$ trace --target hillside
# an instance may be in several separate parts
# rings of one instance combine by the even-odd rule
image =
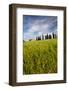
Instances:
[[[33,41],[28,41],[24,42],[24,52],[23,67],[23,74],[37,74],[52,73],[56,73],[57,71],[57,39],[47,39],[49,40],[45,40]]]

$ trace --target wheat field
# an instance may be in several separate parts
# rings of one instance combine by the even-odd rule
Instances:
[[[53,73],[57,73],[57,39],[49,39],[45,40],[40,40],[36,41],[38,40],[30,41],[25,41],[23,44],[23,48],[24,46],[23,51],[23,58],[24,56],[23,61],[23,73],[24,75],[33,74],[42,74]]]

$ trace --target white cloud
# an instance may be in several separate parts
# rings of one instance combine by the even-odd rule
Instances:
[[[26,31],[24,34],[24,39],[26,40],[31,39],[35,39],[36,37],[36,32],[37,34],[38,35],[45,34],[49,33],[49,28],[51,24],[52,26],[52,22],[53,24],[56,20],[48,22],[50,21],[47,21],[46,23],[46,19],[40,19],[42,20],[37,19],[39,20],[35,20],[31,22],[30,22],[29,26],[30,24],[30,26],[27,33]],[[35,33],[35,34],[34,35],[34,33]]]
[[[42,33],[47,33],[48,32],[48,27],[50,26],[48,24],[43,23],[44,22],[44,20],[37,20],[31,24],[29,29],[28,32],[32,32],[33,34],[34,32],[42,32]],[[42,22],[42,23],[41,22]],[[41,24],[40,23],[41,23]]]
[[[35,39],[37,37],[32,33],[27,32],[29,33],[24,33],[24,40],[28,41],[30,39]]]

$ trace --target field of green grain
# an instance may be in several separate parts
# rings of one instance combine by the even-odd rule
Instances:
[[[32,41],[25,41],[23,45],[24,48],[23,53],[23,58],[24,56],[23,63],[23,74],[27,74],[25,75],[30,74],[42,74],[47,73],[45,74],[50,73],[57,73],[57,39],[50,39],[46,40],[40,40],[36,41],[38,40]]]

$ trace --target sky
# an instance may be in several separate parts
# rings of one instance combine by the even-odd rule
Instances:
[[[53,33],[57,33],[57,16],[42,16],[28,15],[24,15],[23,18],[23,31],[24,35],[23,33],[24,37],[24,40],[35,39],[37,35],[38,36],[44,34],[55,32]]]

